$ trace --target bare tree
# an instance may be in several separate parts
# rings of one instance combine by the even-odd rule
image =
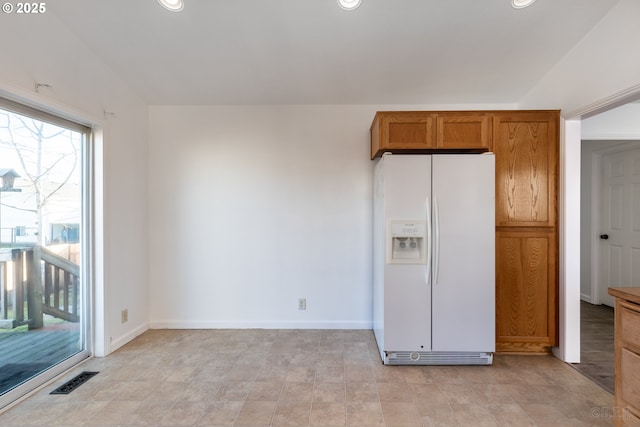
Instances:
[[[21,166],[21,178],[29,182],[23,188],[23,192],[32,195],[33,199],[23,206],[9,205],[3,202],[5,206],[35,214],[37,227],[37,242],[42,246],[44,233],[43,227],[47,207],[55,196],[68,184],[77,170],[79,159],[80,142],[77,137],[78,133],[55,125],[0,109],[0,132],[0,144],[13,149],[15,153],[15,157]],[[48,145],[55,145],[55,150],[48,149]]]

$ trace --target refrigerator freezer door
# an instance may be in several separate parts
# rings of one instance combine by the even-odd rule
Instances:
[[[411,263],[384,263],[384,351],[406,350],[415,351],[429,351],[431,344],[431,299],[426,260],[418,263],[411,259]],[[386,242],[392,239],[390,224],[401,224],[405,221],[426,225],[427,211],[427,201],[430,196],[431,156],[408,155],[396,156],[383,156],[384,168],[384,219],[386,226]],[[424,228],[418,227],[417,235],[430,234]],[[423,246],[422,250],[428,249]]]
[[[434,244],[434,255],[432,259],[439,264],[433,266],[434,276],[432,287],[432,351],[470,351],[493,352],[495,348],[495,178],[493,155],[433,155],[433,185],[434,211],[433,216],[438,219],[433,226],[438,228],[432,233],[439,239]]]

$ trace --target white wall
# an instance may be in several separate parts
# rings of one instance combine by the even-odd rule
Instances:
[[[5,15],[1,17],[0,38],[3,42],[0,72],[0,94],[94,126],[97,134],[98,207],[97,218],[103,225],[98,237],[96,290],[98,303],[96,310],[97,334],[95,348],[98,354],[108,353],[148,328],[147,223],[147,202],[146,198],[147,178],[147,109],[145,104],[134,94],[49,11],[41,15]],[[129,323],[120,323],[120,309],[129,308]],[[40,88],[40,94],[34,90],[36,82],[50,84],[52,88]],[[116,113],[116,117],[104,120],[104,109]]]
[[[640,103],[636,102],[627,104],[582,120],[582,140],[636,140],[640,139]]]
[[[640,52],[635,47],[635,41],[640,39],[640,26],[637,21],[640,14],[640,2],[636,0],[620,0],[602,20],[551,70],[545,76],[520,102],[521,108],[561,108],[565,117],[570,118],[577,112],[604,105],[612,96],[640,91]]]
[[[372,163],[369,159],[369,127],[375,111],[369,107],[320,106],[265,107],[150,107],[150,150],[149,154],[151,326],[157,327],[371,328],[371,291]],[[307,298],[307,311],[297,310],[298,298]]]

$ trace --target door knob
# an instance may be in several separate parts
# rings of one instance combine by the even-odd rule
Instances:
[[[600,237],[600,239],[607,240],[609,238],[608,234],[602,234],[598,237]]]

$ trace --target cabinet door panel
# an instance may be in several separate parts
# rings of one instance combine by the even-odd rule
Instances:
[[[558,149],[557,124],[557,113],[544,113],[512,114],[504,113],[495,115],[494,126],[494,145],[496,156],[496,226],[556,226],[557,153]]]
[[[382,119],[382,140],[386,142],[385,147],[390,148],[423,149],[433,147],[433,119],[430,115],[422,114],[387,114]]]
[[[437,138],[436,142],[437,148],[454,149],[459,149],[490,148],[490,116],[487,114],[470,114],[464,115],[459,113],[457,114],[439,114],[437,118]]]
[[[509,350],[500,347],[500,343],[535,343],[546,346],[556,345],[556,233],[547,231],[498,231],[496,237],[496,320],[497,350]]]

